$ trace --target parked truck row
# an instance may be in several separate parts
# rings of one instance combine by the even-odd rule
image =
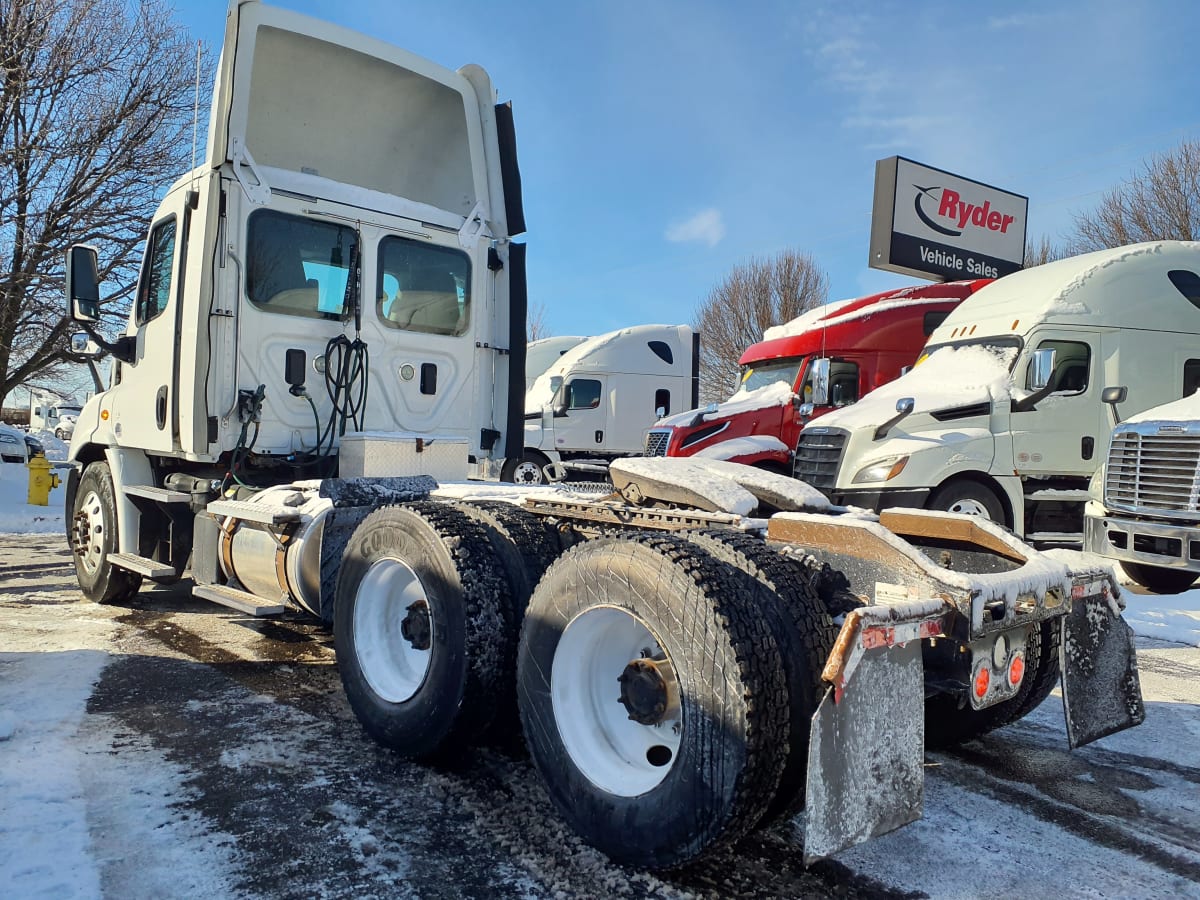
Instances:
[[[796,479],[708,458],[614,460],[613,494],[598,499],[550,487],[491,487],[506,503],[464,500],[472,491],[434,482],[431,469],[491,474],[523,453],[525,324],[524,231],[512,114],[476,65],[450,71],[372,38],[251,0],[230,3],[204,162],[169,189],[149,227],[145,258],[125,333],[111,341],[98,333],[97,253],[80,245],[68,251],[66,291],[72,315],[116,361],[112,386],[85,404],[71,442],[66,526],[82,593],[95,602],[126,602],[145,583],[191,578],[193,594],[259,616],[294,607],[331,625],[345,695],[367,733],[408,759],[450,760],[480,740],[520,732],[557,812],[587,841],[622,862],[659,869],[689,864],[759,825],[803,814],[806,859],[819,858],[920,817],[925,743],[963,740],[1027,716],[1061,680],[1071,747],[1141,722],[1143,713],[1131,635],[1109,570],[1041,554],[995,524],[931,512],[852,513]],[[364,460],[391,460],[384,474],[363,477]]]

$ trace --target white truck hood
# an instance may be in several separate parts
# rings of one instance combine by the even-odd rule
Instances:
[[[1149,409],[1123,420],[1121,425],[1130,425],[1150,421],[1184,422],[1191,421],[1200,421],[1200,391],[1178,400]]]

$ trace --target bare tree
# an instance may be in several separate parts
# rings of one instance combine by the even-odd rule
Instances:
[[[98,249],[108,294],[101,307],[105,329],[112,332],[123,318],[137,275],[137,258],[158,194],[191,164],[196,48],[182,28],[173,23],[167,0],[0,0],[0,361],[0,397],[31,378],[49,379],[70,360],[66,338],[71,328],[62,299],[64,251],[71,242],[91,243]]]
[[[529,305],[527,312],[527,341],[530,342],[552,336],[546,321],[546,306],[540,302]]]
[[[1096,210],[1076,216],[1073,244],[1077,252],[1114,247],[1136,242],[1173,239],[1196,240],[1200,235],[1200,141],[1185,141],[1174,150],[1153,158],[1144,165],[1144,170],[1105,195]]]
[[[1069,251],[1061,246],[1053,244],[1048,237],[1044,236],[1037,242],[1027,242],[1023,268],[1030,268],[1061,259],[1069,255]]]
[[[700,396],[703,403],[724,401],[736,388],[738,383],[738,359],[750,345],[761,340],[766,328],[791,320],[806,310],[824,303],[828,295],[828,278],[809,254],[787,249],[768,259],[753,259],[737,266],[710,293],[693,316],[693,327],[700,331]]]

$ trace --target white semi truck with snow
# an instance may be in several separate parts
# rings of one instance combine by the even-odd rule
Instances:
[[[66,400],[36,390],[31,392],[29,429],[32,434],[48,430],[61,440],[69,439],[82,406],[74,401]]]
[[[563,354],[584,341],[588,340],[588,336],[553,336],[528,342],[526,349],[526,365],[525,374],[526,392],[530,389],[539,376],[558,361]]]
[[[627,864],[663,869],[688,864],[761,824],[804,812],[805,856],[816,859],[920,817],[925,741],[958,741],[1026,716],[1061,678],[1071,746],[1138,724],[1143,715],[1132,644],[1109,571],[1041,555],[990,523],[936,514],[846,515],[804,484],[770,473],[713,460],[617,460],[612,467],[617,495],[597,500],[556,488],[439,485],[421,472],[482,470],[520,443],[524,306],[520,200],[511,117],[479,67],[449,71],[379,41],[249,0],[231,3],[214,97],[207,160],[168,191],[150,227],[144,263],[125,335],[103,344],[119,362],[112,387],[85,405],[71,445],[66,524],[81,591],[94,602],[126,602],[144,583],[191,577],[193,594],[264,616],[293,606],[331,623],[342,684],[366,732],[409,759],[456,757],[488,733],[521,731],[556,809],[587,841]],[[95,251],[79,246],[68,251],[67,296],[74,318],[92,328],[99,309]],[[471,491],[506,495],[511,504],[464,500]],[[356,477],[369,463],[408,477]]]
[[[1121,422],[1112,433],[1105,462],[1093,479],[1085,515],[1084,550],[1117,560],[1132,580],[1155,592],[1173,594],[1189,588],[1200,575],[1200,481],[1200,393],[1194,392],[1183,398],[1142,412]],[[1115,386],[1109,398],[1116,410],[1124,399],[1123,386]]]
[[[1014,273],[987,285],[963,301],[932,334],[915,369],[849,407],[832,412],[801,433],[793,474],[816,486],[836,502],[874,509],[901,507],[954,511],[986,517],[1039,544],[1081,545],[1088,480],[1100,464],[1114,419],[1103,397],[1106,386],[1127,386],[1124,410],[1135,412],[1189,394],[1200,382],[1200,244],[1168,241],[1130,246],[1081,255]]]
[[[592,337],[568,349],[533,382],[525,397],[524,447],[520,456],[506,460],[501,479],[522,484],[543,484],[549,482],[548,465],[560,481],[569,469],[602,476],[611,459],[641,454],[646,427],[675,410],[694,408],[698,401],[699,334],[686,325],[639,325]]]

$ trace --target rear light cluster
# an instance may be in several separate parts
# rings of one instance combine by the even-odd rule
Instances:
[[[1003,634],[998,634],[988,654],[977,654],[971,683],[973,706],[980,707],[1014,696],[1022,681],[1025,673],[1025,654],[1022,648],[1011,648],[1008,638]]]

